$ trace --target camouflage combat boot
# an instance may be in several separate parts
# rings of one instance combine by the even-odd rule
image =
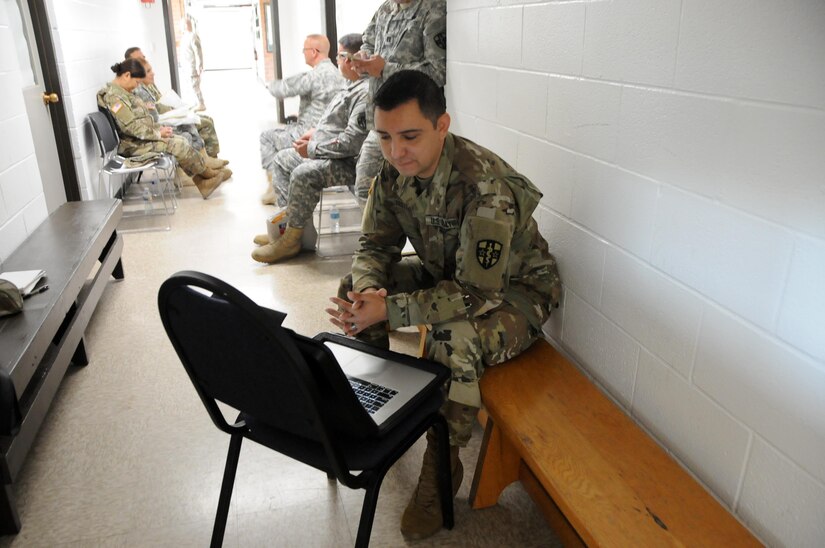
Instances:
[[[252,257],[255,261],[272,264],[295,256],[301,251],[301,244],[304,228],[296,228],[288,226],[283,235],[274,242],[263,245],[252,252]]]
[[[438,489],[437,473],[438,469],[437,464],[438,459],[437,448],[438,442],[434,431],[431,427],[427,432],[427,447],[424,454],[421,471],[418,484],[401,518],[401,532],[407,539],[416,540],[427,538],[438,532],[443,525],[440,499]],[[450,465],[452,473],[452,496],[455,497],[463,478],[463,467],[458,457],[459,448],[455,446],[450,446]]]
[[[203,199],[207,199],[224,180],[224,174],[220,172],[208,169],[198,175],[195,175],[192,179],[194,184],[202,195]]]

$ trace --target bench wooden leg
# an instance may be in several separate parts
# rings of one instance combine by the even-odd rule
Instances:
[[[520,457],[513,446],[505,437],[492,418],[488,416],[486,422],[484,434],[469,499],[472,508],[477,509],[488,507],[496,504],[501,493],[508,485],[519,479],[519,471]]]

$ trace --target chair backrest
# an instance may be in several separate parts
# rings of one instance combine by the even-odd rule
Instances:
[[[322,382],[312,368],[324,365],[309,363],[315,359],[302,353],[295,341],[295,334],[280,325],[286,314],[260,307],[230,285],[203,273],[184,271],[171,276],[160,287],[158,302],[162,322],[175,349],[216,426],[231,434],[233,429],[226,423],[215,402],[220,401],[272,427],[309,439],[329,444],[345,435],[349,439],[363,439],[377,434],[377,427],[360,405],[351,389],[342,392],[330,385],[330,376],[322,375]],[[341,372],[341,383],[349,384]]]
[[[91,124],[97,138],[102,158],[117,148],[119,141],[118,137],[109,120],[105,112],[93,112],[88,115]]]

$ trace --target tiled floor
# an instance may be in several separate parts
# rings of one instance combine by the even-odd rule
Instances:
[[[90,365],[69,370],[15,488],[24,529],[17,536],[0,538],[1,546],[208,546],[229,439],[211,424],[162,329],[156,306],[157,288],[166,277],[182,268],[205,271],[236,285],[260,303],[288,312],[287,326],[308,335],[332,328],[322,311],[349,266],[349,259],[319,259],[310,251],[283,265],[263,266],[250,259],[252,236],[263,231],[268,208],[258,202],[266,181],[259,164],[258,134],[274,116],[274,101],[247,71],[206,72],[203,89],[222,141],[222,156],[231,160],[235,176],[204,202],[193,188],[186,188],[170,232],[126,234],[123,258],[126,280],[109,283],[86,334]],[[362,494],[328,482],[325,475],[247,442],[243,447],[226,536],[225,546],[352,546],[359,518]],[[557,541],[519,484],[508,488],[497,507],[471,512],[467,499],[481,435],[477,432],[470,447],[462,452],[466,475],[456,502],[456,527],[417,544],[423,546],[556,546]],[[420,441],[389,473],[383,485],[372,536],[372,546],[405,546],[398,528],[399,517],[416,482],[423,445]],[[393,333],[393,349],[414,352],[416,334]]]

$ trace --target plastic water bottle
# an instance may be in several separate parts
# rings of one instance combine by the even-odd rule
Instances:
[[[330,225],[332,233],[340,233],[340,212],[334,204],[330,210],[329,215],[330,213]]]
[[[150,215],[153,211],[152,195],[148,187],[143,187],[142,194],[142,198],[144,206],[144,212]]]

